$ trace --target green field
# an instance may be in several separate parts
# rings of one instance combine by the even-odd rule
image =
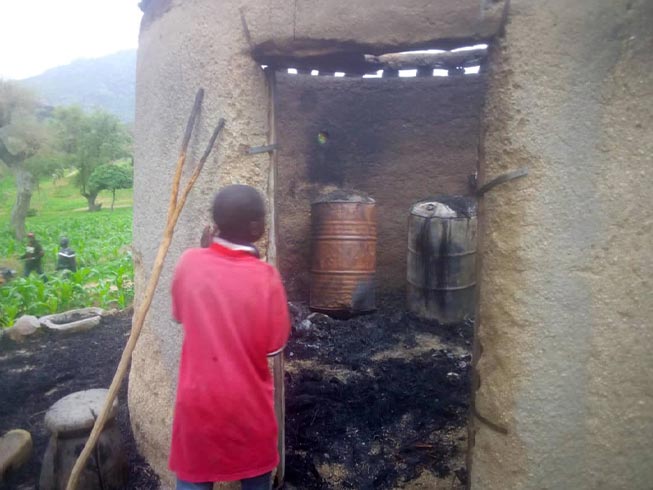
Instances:
[[[133,268],[131,255],[133,194],[131,189],[116,191],[115,211],[110,212],[111,192],[102,192],[96,201],[103,204],[103,211],[91,213],[86,211],[86,200],[68,178],[55,183],[51,181],[42,181],[33,196],[31,206],[35,211],[35,216],[27,217],[27,230],[35,233],[45,252],[43,264],[47,278],[45,282],[33,274],[28,278],[22,278],[23,266],[18,257],[23,253],[25,244],[16,241],[10,228],[10,211],[15,198],[15,192],[12,177],[6,176],[0,180],[0,266],[17,270],[18,277],[0,286],[0,327],[11,326],[15,318],[23,314],[31,314],[38,316],[84,306],[95,306],[124,308],[131,303],[133,296]],[[55,264],[60,236],[67,236],[77,255],[78,272],[66,276],[55,272]]]

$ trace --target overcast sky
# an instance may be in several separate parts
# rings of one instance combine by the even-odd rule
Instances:
[[[0,0],[0,78],[21,79],[39,74],[52,67],[63,65],[80,58],[96,58],[122,50],[137,48],[138,34],[141,12],[138,6],[139,0]]]

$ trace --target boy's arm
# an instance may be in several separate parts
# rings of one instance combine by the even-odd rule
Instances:
[[[274,268],[273,273],[271,288],[268,323],[269,327],[269,339],[267,351],[269,357],[275,355],[284,349],[290,333],[290,323],[287,299],[285,291],[278,272]]]

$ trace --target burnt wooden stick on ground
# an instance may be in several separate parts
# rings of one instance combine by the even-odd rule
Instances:
[[[88,439],[71,472],[66,490],[76,490],[80,474],[93,450],[106,423],[109,410],[117,395],[130,362],[131,357],[153,299],[167,253],[172,240],[175,226],[189,194],[202,169],[225,122],[221,117],[215,129],[204,153],[178,200],[179,183],[181,171],[185,161],[185,147],[188,143],[195,118],[199,109],[198,98],[200,106],[204,89],[200,89],[189,121],[182,148],[182,154],[178,160],[176,172],[170,199],[171,204],[168,218],[146,290],[143,301],[135,314],[131,333],[122,355],[103,407],[95,423]]]

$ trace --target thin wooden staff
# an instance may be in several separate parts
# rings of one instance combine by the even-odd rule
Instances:
[[[177,161],[175,174],[173,180],[171,194],[167,216],[168,221],[171,217],[177,204],[177,197],[179,193],[179,189],[182,171],[186,158],[187,150],[196,119],[202,104],[204,95],[204,89],[200,88],[196,94],[195,101],[186,127],[179,157]]]
[[[156,256],[150,278],[145,292],[143,301],[135,314],[131,333],[122,355],[102,409],[96,420],[90,435],[71,472],[67,485],[65,490],[76,490],[80,475],[99,438],[106,423],[110,409],[117,395],[130,362],[131,357],[153,299],[167,253],[172,240],[175,226],[189,194],[212,150],[218,136],[225,124],[224,118],[220,119],[213,133],[205,151],[178,200],[179,183],[181,178],[181,169],[185,161],[185,154],[192,130],[203,96],[203,89],[199,89],[188,124],[176,170],[171,194],[169,214],[161,243]]]

